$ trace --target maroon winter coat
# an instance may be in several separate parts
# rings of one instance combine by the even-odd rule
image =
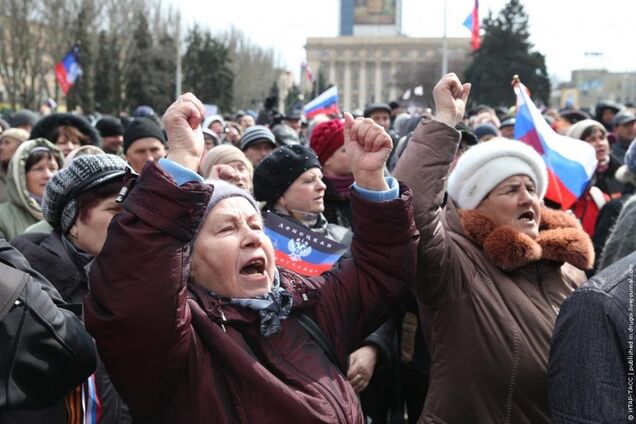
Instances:
[[[91,291],[85,302],[87,327],[96,340],[98,348],[115,385],[138,422],[205,423],[315,423],[354,423],[363,421],[356,395],[344,376],[310,337],[293,316],[297,312],[310,313],[333,344],[341,365],[345,364],[348,353],[386,318],[388,312],[415,278],[417,237],[413,219],[410,191],[402,188],[399,200],[373,204],[352,193],[356,233],[352,246],[353,260],[342,261],[340,267],[317,278],[306,278],[280,269],[282,286],[294,296],[292,315],[282,322],[281,332],[266,338],[259,333],[257,313],[211,297],[192,283],[188,284],[189,266],[188,246],[211,194],[211,188],[203,184],[189,183],[180,187],[155,164],[148,164],[124,204],[124,210],[111,223],[104,248],[93,265],[90,277]]]

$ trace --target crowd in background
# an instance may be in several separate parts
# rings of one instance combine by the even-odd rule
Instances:
[[[109,223],[120,212],[132,174],[141,174],[170,154],[172,143],[168,129],[153,108],[141,105],[129,116],[86,116],[54,111],[42,117],[30,110],[18,110],[0,120],[0,232],[57,291],[65,302],[80,305],[91,290],[90,267],[107,241]],[[206,116],[201,125],[205,148],[197,168],[200,178],[213,187],[220,179],[252,194],[262,215],[274,214],[351,248],[357,234],[356,213],[352,212],[354,174],[345,144],[347,126],[342,115],[317,115],[308,121],[300,110],[281,112],[263,111],[259,114],[242,111]],[[383,172],[409,184],[415,198],[415,223],[420,233],[419,265],[448,286],[457,279],[457,291],[465,291],[462,281],[517,280],[511,266],[497,261],[510,252],[488,253],[487,237],[471,226],[487,227],[482,218],[457,211],[441,220],[435,208],[447,208],[451,198],[457,208],[466,211],[477,208],[460,194],[464,183],[468,185],[474,176],[467,172],[458,183],[452,172],[465,172],[460,158],[473,150],[489,157],[488,148],[503,152],[514,138],[515,108],[480,105],[462,111],[459,119],[450,119],[440,129],[440,108],[412,110],[396,102],[373,103],[352,117],[370,118],[390,136],[392,147]],[[478,422],[490,414],[494,422],[542,422],[547,415],[548,392],[540,381],[537,387],[515,389],[513,381],[505,394],[465,396],[465,390],[439,387],[459,384],[448,370],[443,378],[430,370],[446,360],[439,355],[461,356],[463,343],[440,343],[439,330],[464,338],[453,322],[438,326],[439,293],[421,293],[415,288],[388,311],[380,326],[348,351],[348,364],[343,374],[359,396],[364,417],[374,423],[416,422],[421,414],[426,423],[445,416],[451,422]],[[636,251],[634,197],[636,182],[636,108],[604,100],[593,109],[543,109],[543,117],[557,133],[590,143],[595,149],[599,166],[584,193],[563,217],[541,212],[550,230],[582,229],[593,242],[593,252],[551,259],[572,264],[587,274],[562,274],[546,265],[543,283],[547,288],[553,271],[572,284],[572,288]],[[86,415],[88,398],[99,404],[101,422],[131,422],[127,396],[109,378],[109,363],[97,357],[96,370],[89,380],[41,410],[0,412],[0,422],[73,422],[71,417],[79,411]],[[541,352],[514,371],[516,380],[524,381],[524,373],[538,365],[547,373],[547,364],[534,364],[546,359],[555,316],[570,291],[558,294],[558,306],[533,322],[513,313],[522,341],[511,341],[499,333],[491,339],[513,349],[526,342]],[[463,231],[479,244],[488,259],[469,277],[460,277],[457,270],[473,260],[470,247],[449,234]],[[512,152],[527,163],[537,192],[543,183],[529,152]],[[416,159],[433,167],[447,162],[437,175],[418,175]],[[466,392],[479,392],[489,381],[464,381]],[[469,254],[439,249],[452,241]],[[504,397],[511,403],[499,416],[497,401]],[[576,232],[567,248],[574,249],[582,238]],[[522,407],[526,399],[545,398],[545,405],[540,402]],[[476,411],[454,404],[479,403]],[[557,211],[561,206],[545,201],[549,211]],[[462,222],[463,230],[454,229],[452,219]],[[432,202],[424,207],[416,202],[424,197]],[[467,360],[468,366],[480,368],[480,362]],[[449,305],[446,313],[462,314]],[[507,351],[497,361],[507,364]],[[494,192],[503,178],[489,186]],[[543,292],[547,298],[554,295],[549,288]],[[144,402],[132,396],[135,407]],[[570,361],[592,361],[579,356]],[[477,186],[489,184],[486,176]],[[525,293],[534,302],[534,291]],[[352,256],[349,250],[340,261]],[[489,199],[486,192],[479,202]]]

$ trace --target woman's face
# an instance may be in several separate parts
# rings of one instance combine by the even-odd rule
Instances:
[[[62,152],[65,158],[71,151],[80,147],[81,143],[79,139],[74,138],[61,134],[56,141],[56,145]]]
[[[42,197],[44,193],[46,185],[53,175],[58,172],[59,168],[57,161],[52,157],[44,156],[41,160],[32,166],[30,170],[26,174],[26,187],[29,192],[35,196]]]
[[[346,152],[345,146],[343,145],[330,156],[326,161],[323,167],[325,175],[329,176],[342,177],[351,176],[352,174],[351,166]]]
[[[324,210],[324,197],[326,186],[322,180],[322,171],[317,168],[313,168],[306,171],[297,178],[277,202],[277,206],[285,209],[289,212],[296,211],[307,213],[322,213]]]
[[[233,180],[233,184],[251,193],[252,187],[252,178],[249,170],[247,166],[240,160],[235,161],[231,161],[226,164],[230,166],[236,171],[237,177]]]
[[[87,253],[96,256],[100,253],[106,239],[108,227],[113,217],[122,210],[121,204],[116,202],[117,195],[113,195],[103,199],[93,206],[87,211],[81,212],[74,224],[69,231],[71,237],[71,241],[78,247]]]
[[[595,128],[592,133],[588,136],[584,140],[595,148],[597,161],[601,164],[605,164],[609,159],[609,142],[606,136],[605,132],[598,128]]]
[[[490,219],[498,226],[509,226],[533,238],[537,238],[541,218],[540,213],[542,203],[537,193],[534,182],[527,175],[516,175],[508,178],[503,181],[490,191],[487,197],[483,199],[476,209]]]
[[[263,222],[261,216],[247,199],[237,196],[223,199],[211,210],[199,231],[193,250],[192,263],[192,276],[197,283],[221,296],[233,298],[247,298],[262,295],[270,291],[275,273],[275,257],[272,243],[263,230]]]

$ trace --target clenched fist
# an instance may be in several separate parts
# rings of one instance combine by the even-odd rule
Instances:
[[[195,172],[197,171],[199,163],[204,152],[204,143],[201,124],[205,115],[205,110],[202,102],[191,93],[185,93],[176,100],[166,111],[163,117],[163,122],[168,138],[168,148],[169,146],[168,158]]]

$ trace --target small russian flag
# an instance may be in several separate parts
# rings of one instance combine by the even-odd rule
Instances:
[[[325,91],[317,97],[304,106],[304,110],[306,118],[309,119],[319,114],[337,114],[340,112],[338,104],[339,100],[338,95],[338,90],[337,86],[333,86]]]
[[[471,45],[474,50],[479,50],[481,42],[480,29],[479,15],[478,10],[478,0],[475,0],[473,9],[466,19],[463,24],[466,27],[471,31]]]
[[[56,79],[65,96],[80,75],[82,75],[82,70],[79,61],[79,50],[78,46],[74,46],[60,62],[55,65],[55,71]]]
[[[514,137],[531,146],[540,154],[545,161],[548,173],[548,185],[546,198],[559,204],[563,210],[569,209],[584,192],[587,188],[597,166],[595,148],[583,141],[563,136],[553,131],[529,97],[527,89],[520,81],[514,87],[517,98],[517,106]]]
[[[333,266],[346,251],[348,247],[313,232],[307,228],[280,217],[273,213],[269,213],[265,219],[265,232],[272,242],[275,250],[275,257],[277,265],[305,276],[316,276],[330,270]]]

